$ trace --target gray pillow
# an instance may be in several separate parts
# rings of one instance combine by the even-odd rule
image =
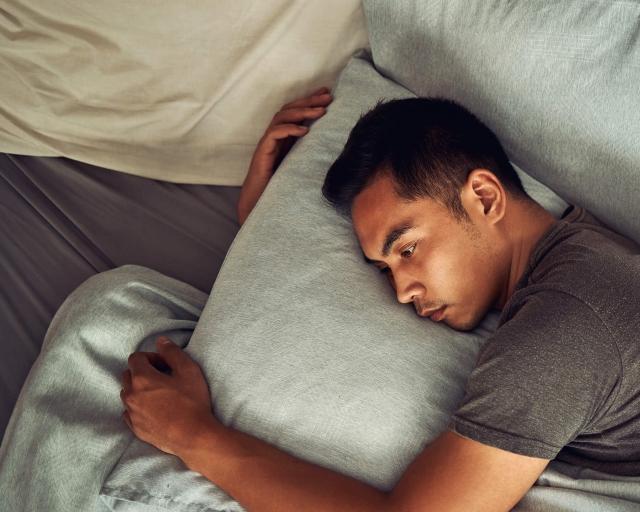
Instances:
[[[458,101],[475,113],[495,131],[513,161],[572,203],[582,206],[615,230],[640,243],[640,73],[640,1],[567,0],[563,1],[535,0],[511,1],[453,0],[434,2],[407,0],[392,2],[385,0],[364,0],[373,60],[382,73],[421,96],[444,96]]]
[[[380,99],[411,97],[409,92],[378,74],[363,54],[351,60],[339,79],[329,111],[295,147],[282,164],[232,244],[186,350],[202,365],[212,392],[215,414],[225,424],[264,440],[296,456],[356,478],[384,490],[390,490],[423,447],[445,429],[449,417],[463,397],[465,384],[483,340],[495,330],[499,314],[493,310],[473,332],[460,332],[418,316],[411,305],[400,305],[386,279],[364,262],[350,223],[337,215],[321,197],[321,187],[328,168],[340,152],[354,123]],[[208,480],[184,468],[179,460],[135,439],[105,482],[103,494],[117,510],[129,510],[129,500],[180,510],[242,510],[239,505]],[[527,190],[558,218],[568,205],[550,190],[519,171]]]

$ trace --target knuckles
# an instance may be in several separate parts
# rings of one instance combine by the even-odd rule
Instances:
[[[139,352],[135,352],[131,354],[130,354],[127,361],[128,365],[131,366],[131,364],[136,362],[140,357],[144,357]]]

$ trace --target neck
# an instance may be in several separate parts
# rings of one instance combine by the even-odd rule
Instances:
[[[523,202],[510,212],[509,219],[505,218],[505,227],[510,249],[508,259],[508,272],[498,300],[494,306],[501,311],[514,292],[516,285],[524,273],[534,248],[540,240],[557,221],[554,217],[537,203],[531,204],[527,202]]]

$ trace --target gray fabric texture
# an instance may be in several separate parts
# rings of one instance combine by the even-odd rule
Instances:
[[[525,455],[557,460],[613,474],[640,476],[640,345],[640,247],[612,232],[582,208],[575,208],[550,228],[536,245],[525,270],[499,320],[499,329],[484,344],[467,384],[465,397],[451,420],[452,430],[483,443]]]
[[[497,327],[498,313],[491,311],[476,330],[463,333],[417,316],[412,306],[399,304],[387,282],[375,269],[363,262],[351,225],[322,200],[320,189],[327,169],[341,150],[349,132],[359,115],[373,106],[379,98],[410,97],[408,91],[379,75],[365,59],[356,58],[347,66],[334,90],[334,100],[327,112],[296,145],[275,174],[264,193],[234,241],[187,348],[199,357],[209,381],[216,415],[225,425],[251,434],[301,458],[364,481],[381,489],[390,490],[425,444],[441,433],[464,394],[464,387],[483,342]],[[155,506],[166,503],[165,488],[172,488],[172,510],[188,510],[184,502],[207,510],[215,500],[217,487],[201,480],[179,488],[174,484],[191,478],[186,470],[177,470],[171,458],[134,439],[108,477],[102,490],[116,510],[135,510],[132,500]],[[640,478],[625,480],[601,473],[571,474],[572,466],[552,462],[539,480],[550,492],[539,492],[519,510],[537,510],[556,499],[571,510],[586,503],[582,511],[631,510],[640,504]],[[526,189],[558,218],[568,205],[548,188],[524,179]]]
[[[236,215],[236,206],[240,188],[208,185],[184,185],[137,177],[64,158],[39,157],[0,154],[0,325],[0,434],[1,438],[22,385],[39,352],[47,328],[55,312],[70,293],[91,275],[126,264],[135,264],[150,268],[192,285],[206,293],[210,291],[227,250],[239,228]]]
[[[8,425],[0,450],[0,512],[89,512],[105,510],[105,505],[99,497],[99,491],[104,479],[134,436],[121,418],[123,408],[119,395],[122,371],[126,368],[128,355],[135,350],[155,351],[154,339],[164,333],[182,347],[187,343],[207,299],[207,294],[187,284],[150,269],[133,265],[126,265],[90,277],[70,294],[57,311],[47,331],[41,351],[28,376]],[[178,468],[181,463],[175,458],[168,462]],[[217,502],[224,502],[224,495]]]
[[[481,118],[499,137],[512,161],[571,203],[582,206],[619,233],[640,242],[640,152],[638,143],[640,134],[640,0],[515,0],[453,0],[441,1],[405,0],[364,0],[373,60],[381,73],[420,96],[443,96],[460,102]]]

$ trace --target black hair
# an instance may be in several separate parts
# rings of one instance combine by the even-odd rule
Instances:
[[[323,196],[343,215],[350,216],[353,199],[382,172],[389,172],[395,183],[396,193],[403,199],[431,198],[443,205],[460,221],[471,221],[460,199],[460,191],[471,171],[478,168],[484,168],[494,173],[505,189],[517,198],[531,200],[495,134],[474,115],[456,102],[447,99],[422,97],[378,102],[374,108],[362,115],[352,130],[342,152],[328,170],[322,189]]]

